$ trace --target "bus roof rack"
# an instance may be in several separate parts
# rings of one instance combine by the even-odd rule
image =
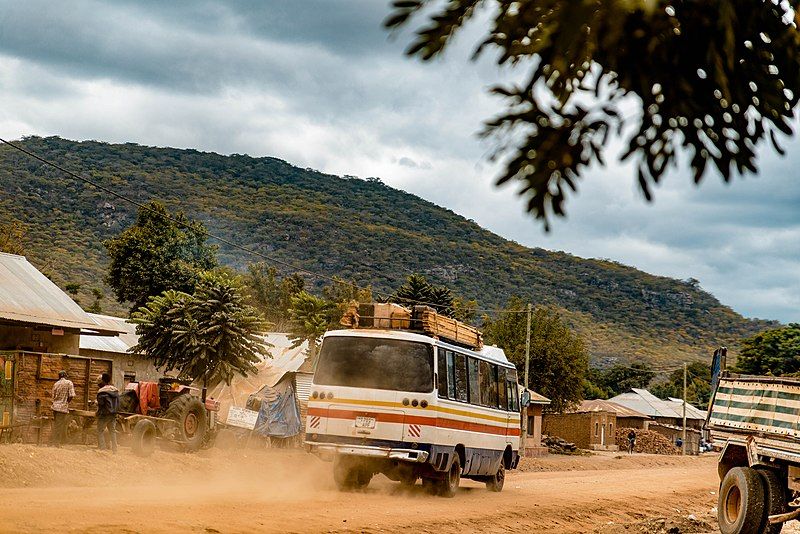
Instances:
[[[410,309],[395,303],[374,303],[360,304],[353,301],[344,313],[340,323],[344,326],[350,328],[371,328],[404,330],[418,332],[452,342],[452,343],[479,350],[483,348],[482,333],[476,328],[454,319],[438,313],[435,309],[429,306],[414,306]]]

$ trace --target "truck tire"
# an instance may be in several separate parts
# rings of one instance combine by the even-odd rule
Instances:
[[[764,485],[766,509],[765,513],[764,524],[762,531],[766,534],[780,534],[784,523],[769,525],[767,516],[786,513],[788,510],[786,489],[777,470],[768,468],[758,468],[756,470],[761,477]]]
[[[145,419],[141,419],[135,425],[132,432],[132,446],[134,454],[141,457],[149,457],[153,452],[155,448],[155,441],[157,432],[156,427],[152,421]]]
[[[177,434],[176,438],[180,440],[189,451],[196,451],[200,449],[203,444],[204,437],[207,430],[207,416],[205,408],[199,398],[187,393],[179,396],[171,401],[165,413],[164,417],[176,421],[177,425]]]
[[[504,462],[505,461],[501,460],[497,473],[493,476],[487,477],[485,482],[488,490],[492,492],[501,492],[504,486],[505,472],[505,467]]]
[[[765,517],[765,484],[757,471],[748,467],[734,467],[728,471],[721,484],[718,499],[718,521],[721,534],[760,534]]]
[[[459,456],[456,454],[453,458],[450,469],[448,470],[443,479],[439,480],[437,486],[439,496],[450,498],[454,497],[459,486],[461,473],[461,469]]]

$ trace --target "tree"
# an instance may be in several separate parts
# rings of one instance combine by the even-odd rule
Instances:
[[[472,0],[394,0],[392,13],[384,25],[394,29],[425,18],[406,54],[428,61],[444,53],[461,29],[477,16],[480,7],[493,7],[493,17],[473,56],[491,50],[500,65],[523,66],[528,71],[521,85],[496,86],[491,90],[508,101],[507,111],[486,123],[481,135],[495,138],[501,143],[494,157],[503,158],[505,166],[496,183],[521,182],[528,209],[547,226],[550,214],[563,216],[566,194],[577,189],[578,181],[591,164],[603,164],[609,136],[628,134],[621,159],[637,158],[638,183],[647,200],[651,200],[650,187],[658,183],[670,165],[677,165],[679,150],[687,151],[695,182],[700,183],[709,161],[727,183],[734,173],[756,172],[756,150],[767,137],[781,154],[775,133],[793,134],[790,124],[800,93],[800,31],[795,23],[796,2],[767,2],[763,0],[680,2],[672,0],[529,0],[521,2]]]
[[[153,201],[139,209],[135,224],[104,243],[111,260],[106,282],[111,286],[119,303],[132,302],[132,311],[144,306],[150,297],[169,289],[192,294],[201,272],[217,267],[216,247],[206,243],[207,233],[202,223],[190,220],[181,212],[171,215],[163,204]]]
[[[170,289],[149,300],[146,306],[140,308],[132,314],[132,322],[137,325],[138,343],[131,351],[145,354],[152,359],[157,368],[176,369],[181,376],[202,381],[204,386],[224,380],[228,385],[235,374],[247,375],[256,371],[255,363],[259,362],[267,345],[259,335],[264,330],[264,324],[256,310],[246,304],[240,280],[224,272],[205,272],[199,274],[194,295]]]
[[[365,303],[373,302],[372,287],[368,286],[364,288],[359,287],[354,281],[348,281],[340,277],[334,276],[331,283],[322,288],[322,292],[325,299],[331,304],[336,306],[336,315],[333,319],[330,326],[333,327],[338,324],[342,316],[352,302]]]
[[[316,350],[323,335],[334,320],[338,306],[333,303],[303,291],[292,297],[289,311],[291,319],[290,337],[293,341],[293,347],[297,347],[304,342],[308,342],[308,355],[313,358],[316,354]]]
[[[408,306],[421,305],[427,305],[433,307],[437,312],[452,318],[454,313],[455,298],[451,290],[444,286],[435,286],[429,283],[423,275],[416,273],[407,276],[405,283],[398,288],[388,301]]]
[[[711,394],[711,367],[707,364],[700,362],[693,362],[687,365],[687,403],[703,408],[707,407]],[[678,398],[683,398],[683,369],[679,369],[672,372],[666,381],[654,384],[650,389],[651,393],[660,398],[665,398],[669,397]]]
[[[655,377],[655,373],[648,363],[637,362],[629,365],[618,363],[605,370],[598,373],[596,384],[605,391],[612,397],[628,391],[633,388],[647,388],[652,379]]]
[[[27,227],[16,221],[12,221],[7,223],[0,223],[0,252],[21,255],[25,255],[25,245],[27,234]]]
[[[791,323],[786,326],[779,328],[765,331],[742,341],[742,347],[736,366],[738,372],[756,375],[797,375],[800,371],[800,323]]]
[[[291,298],[304,290],[305,282],[300,274],[294,273],[281,278],[277,270],[264,262],[249,263],[244,279],[250,304],[259,310],[276,331],[286,331],[290,325],[289,309],[291,305]]]
[[[537,307],[533,312],[531,327],[529,388],[550,398],[552,402],[549,408],[560,413],[582,400],[584,380],[588,369],[588,354],[581,338],[572,332],[562,320],[556,311],[543,307]],[[495,344],[504,349],[509,360],[516,365],[521,377],[524,376],[526,337],[526,304],[520,299],[515,297],[510,299],[505,308],[494,320],[486,318],[484,328],[487,342]]]
[[[92,294],[95,300],[92,304],[87,310],[88,312],[100,314],[102,311],[101,301],[102,301],[104,297],[104,293],[98,288],[92,288]]]

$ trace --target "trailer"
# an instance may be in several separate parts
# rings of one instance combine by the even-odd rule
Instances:
[[[718,464],[720,483],[717,511],[720,531],[724,534],[764,533],[776,534],[781,531],[784,522],[800,517],[800,392],[800,379],[794,378],[734,375],[725,370],[726,349],[720,348],[714,354],[712,393],[705,425],[716,447],[721,449]]]

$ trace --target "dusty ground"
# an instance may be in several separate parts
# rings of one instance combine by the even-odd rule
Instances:
[[[488,493],[481,484],[463,480],[461,491],[453,500],[427,496],[419,486],[408,492],[383,477],[376,477],[365,493],[340,493],[335,490],[329,465],[301,452],[254,450],[226,453],[216,449],[195,455],[158,451],[148,461],[137,458],[124,449],[116,456],[85,448],[52,449],[21,445],[0,446],[0,532],[162,532],[434,532],[438,534],[470,532],[549,532],[614,534],[644,532],[683,533],[716,531],[712,509],[716,503],[715,458],[628,456],[555,457],[526,461],[520,471],[509,474],[502,494]]]

